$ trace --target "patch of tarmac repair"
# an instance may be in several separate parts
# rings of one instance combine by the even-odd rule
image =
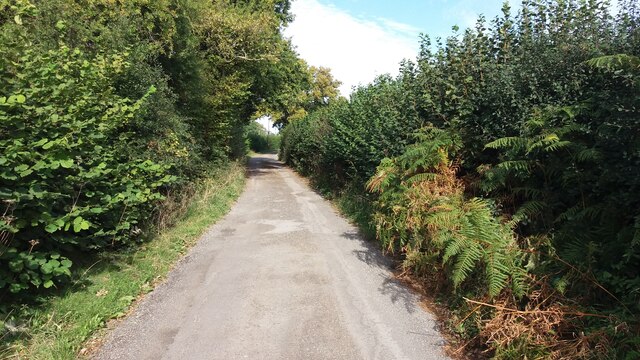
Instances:
[[[283,234],[290,233],[302,230],[304,226],[303,222],[293,220],[271,219],[258,219],[252,222],[257,224],[268,225],[274,228],[264,233],[265,234]]]

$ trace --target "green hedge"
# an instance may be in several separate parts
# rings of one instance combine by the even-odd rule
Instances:
[[[86,256],[98,251],[113,250],[143,241],[165,196],[198,179],[210,168],[246,154],[247,128],[257,113],[278,112],[277,102],[289,103],[303,84],[292,82],[282,74],[305,80],[306,70],[281,32],[290,20],[288,1],[279,0],[243,3],[224,0],[136,0],[115,2],[106,0],[1,0],[0,5],[0,146],[3,150],[0,159],[0,302],[12,304],[64,283],[69,277],[73,258]],[[2,305],[0,312],[9,311]]]
[[[638,139],[640,112],[640,13],[636,2],[623,2],[614,16],[605,1],[524,1],[516,17],[505,4],[502,15],[488,22],[481,16],[475,27],[432,42],[424,35],[417,62],[404,61],[398,78],[383,77],[353,93],[349,102],[323,109],[283,129],[282,152],[285,161],[314,178],[320,186],[339,194],[356,189],[364,196],[367,179],[377,197],[371,199],[378,236],[388,250],[404,254],[406,268],[436,283],[460,318],[452,326],[463,336],[482,340],[499,357],[544,356],[554,358],[635,358],[640,352],[640,246],[640,143]],[[428,137],[442,130],[458,143],[455,151],[437,144],[441,137]],[[525,294],[509,285],[522,270],[527,274]],[[503,233],[506,226],[516,243],[486,235]],[[377,178],[392,182],[383,186],[375,183]],[[552,313],[560,316],[552,321],[544,317]],[[442,173],[454,172],[454,178],[442,177]],[[546,327],[537,327],[540,323],[558,321]],[[465,198],[456,198],[461,190]]]

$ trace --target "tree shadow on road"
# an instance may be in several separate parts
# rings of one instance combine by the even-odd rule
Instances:
[[[420,299],[419,295],[411,289],[406,286],[402,281],[396,278],[394,274],[398,264],[398,260],[384,255],[377,244],[366,240],[356,231],[344,232],[341,236],[350,241],[355,241],[362,250],[353,250],[352,252],[357,259],[372,267],[376,268],[380,270],[379,276],[383,278],[382,285],[377,289],[380,293],[390,298],[393,303],[401,302],[409,313],[415,312]]]
[[[286,167],[283,163],[271,157],[263,156],[253,156],[248,160],[247,173],[248,178],[263,176],[273,173],[272,169],[273,170],[277,170]]]

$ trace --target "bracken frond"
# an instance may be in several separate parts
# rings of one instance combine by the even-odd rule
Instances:
[[[485,148],[498,149],[515,148],[519,148],[524,149],[528,146],[526,139],[519,137],[505,137],[493,141],[485,145]]]
[[[530,171],[531,166],[531,162],[527,160],[508,160],[510,161],[505,161],[498,164],[497,167],[501,169],[503,169],[507,171],[517,171],[525,173],[529,173]]]
[[[438,175],[434,173],[420,173],[415,175],[414,175],[407,180],[407,183],[412,184],[420,182],[430,181],[434,181],[436,180]]]
[[[507,262],[505,254],[501,251],[489,251],[485,260],[486,262],[486,272],[488,284],[488,288],[489,296],[494,297],[498,295],[508,284],[509,276],[511,272]]]
[[[478,261],[483,258],[483,253],[482,248],[479,244],[464,238],[457,238],[456,245],[465,247],[458,249],[455,259],[453,269],[451,276],[455,287],[457,287],[468,278],[468,276],[476,267]],[[445,255],[449,253],[453,254],[453,251],[449,251],[449,247],[446,248]]]
[[[523,220],[532,218],[544,211],[547,206],[546,202],[540,201],[532,200],[527,202],[520,206],[520,207],[513,216],[511,221],[511,225],[516,225]]]
[[[613,55],[610,55],[593,58],[593,59],[586,61],[586,64],[594,68],[599,69],[610,71],[625,69],[640,70],[640,57],[635,56],[626,54],[617,54]]]

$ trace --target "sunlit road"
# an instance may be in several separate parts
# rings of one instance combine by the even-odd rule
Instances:
[[[337,214],[330,204],[315,193],[293,172],[285,167],[271,155],[251,159],[248,186],[230,213],[207,233],[170,275],[168,280],[145,298],[131,315],[110,334],[104,346],[95,356],[99,359],[444,359],[443,342],[432,317],[419,306],[419,297],[392,278],[388,263],[374,245],[362,241],[355,228]]]

